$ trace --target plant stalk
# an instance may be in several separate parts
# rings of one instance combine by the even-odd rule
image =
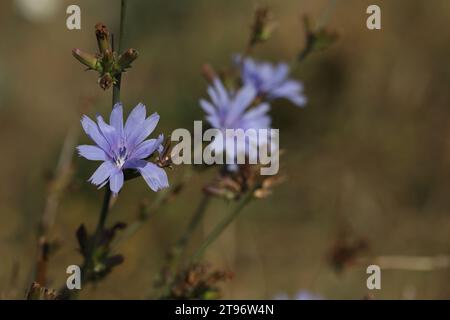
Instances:
[[[216,227],[211,231],[202,244],[192,256],[189,261],[189,264],[193,264],[197,262],[201,259],[205,252],[208,247],[216,240],[229,225],[238,215],[242,210],[253,198],[253,193],[254,189],[251,189],[239,203],[235,208],[235,209],[216,225]]]

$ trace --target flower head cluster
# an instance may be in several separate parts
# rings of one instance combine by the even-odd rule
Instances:
[[[131,112],[125,124],[123,122],[123,106],[119,103],[113,107],[108,125],[101,116],[97,114],[97,124],[87,116],[83,116],[81,122],[84,130],[96,145],[81,145],[77,147],[79,154],[86,159],[103,162],[94,173],[89,180],[92,184],[102,187],[108,183],[113,194],[117,194],[124,184],[124,169],[133,169],[138,171],[152,190],[155,191],[168,187],[168,179],[165,171],[154,163],[144,160],[149,157],[156,151],[162,149],[163,135],[155,139],[145,140],[154,130],[159,120],[159,116],[156,112],[146,118],[146,107],[142,104],[138,104]]]
[[[96,70],[99,74],[98,83],[103,90],[109,89],[112,85],[117,83],[120,74],[130,68],[132,63],[138,56],[138,52],[134,49],[131,48],[120,54],[112,49],[111,36],[106,26],[101,23],[97,23],[95,27],[95,32],[99,49],[99,53],[93,54],[85,52],[77,48],[72,50],[72,53],[75,58],[83,64],[88,67],[88,70]]]
[[[243,58],[238,55],[235,58],[235,63],[239,65],[242,80],[245,85],[250,85],[254,87],[259,94],[270,100],[281,98],[288,99],[294,104],[299,107],[305,106],[307,101],[306,97],[303,94],[303,85],[298,81],[288,78],[289,72],[289,66],[285,63],[280,63],[277,65],[265,62],[258,62],[249,57]]]

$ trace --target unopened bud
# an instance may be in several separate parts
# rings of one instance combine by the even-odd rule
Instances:
[[[204,64],[202,67],[202,74],[206,80],[207,82],[212,83],[217,76],[216,73],[210,64]]]
[[[262,7],[255,10],[254,21],[252,26],[252,30],[250,40],[250,46],[253,46],[258,43],[266,41],[270,36],[275,28],[276,24],[271,20],[270,13],[269,9],[266,7]]]
[[[102,23],[97,23],[95,26],[95,32],[97,40],[100,53],[104,54],[107,50],[111,50],[109,38],[110,34],[106,26]]]
[[[120,65],[121,70],[124,70],[130,67],[132,62],[138,57],[138,52],[134,49],[131,48],[127,50],[127,51],[120,55],[118,62],[119,67]]]
[[[104,71],[106,72],[110,71],[112,66],[114,62],[114,56],[113,52],[109,49],[106,49],[103,55],[102,63]]]
[[[84,52],[79,49],[73,49],[72,51],[72,55],[79,61],[90,69],[97,70],[98,70],[99,66],[97,57],[95,55]]]

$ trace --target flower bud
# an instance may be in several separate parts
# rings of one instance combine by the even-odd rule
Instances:
[[[109,40],[110,34],[106,26],[102,23],[97,23],[95,26],[95,32],[99,49],[100,53],[105,54],[106,50],[110,50],[111,52],[110,42]]]
[[[302,61],[311,53],[317,51],[321,51],[328,48],[330,46],[335,42],[336,42],[339,36],[336,32],[328,30],[322,27],[317,27],[313,28],[309,17],[305,15],[303,18],[303,22],[305,31],[306,41],[304,49],[298,54],[298,61]]]
[[[72,50],[72,55],[79,61],[90,69],[97,70],[98,70],[99,66],[97,57],[95,55],[84,52],[79,49],[76,48]]]
[[[118,62],[119,67],[123,70],[127,69],[127,68],[131,67],[131,63],[138,57],[138,52],[134,49],[131,48],[127,50],[127,51],[120,55]]]
[[[275,22],[271,21],[270,12],[267,7],[262,7],[255,10],[254,21],[252,26],[252,30],[250,40],[250,46],[253,46],[258,43],[266,41],[270,36],[275,28]]]
[[[114,63],[114,54],[110,49],[106,49],[103,55],[102,62],[103,69],[106,72],[110,71]]]

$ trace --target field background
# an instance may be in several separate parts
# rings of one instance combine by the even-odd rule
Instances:
[[[326,25],[340,34],[340,40],[328,50],[311,56],[293,71],[293,75],[304,82],[309,105],[301,110],[281,100],[273,106],[274,127],[281,128],[281,145],[287,151],[281,163],[288,180],[276,189],[271,197],[251,204],[206,255],[215,267],[233,270],[235,278],[224,286],[224,298],[273,298],[280,293],[294,294],[300,290],[307,290],[327,298],[360,299],[367,295],[365,267],[356,266],[337,274],[327,260],[331,248],[342,232],[366,239],[371,249],[362,254],[368,257],[383,255],[432,256],[450,252],[450,62],[450,2],[445,0],[422,1],[418,0],[388,1],[340,0]],[[40,19],[28,15],[12,1],[0,2],[0,191],[0,293],[5,298],[22,298],[29,282],[36,249],[36,225],[44,207],[49,173],[55,168],[64,137],[70,128],[79,126],[80,108],[88,101],[95,101],[89,115],[110,111],[111,91],[104,92],[97,87],[95,73],[85,71],[71,55],[71,49],[77,47],[89,51],[97,50],[92,26],[101,21],[117,31],[119,1],[96,1],[78,0],[82,13],[82,31],[67,31],[65,8],[75,1],[59,1],[54,13]],[[256,1],[164,0],[142,1],[130,0],[125,46],[138,49],[140,55],[132,70],[123,76],[122,99],[129,111],[139,100],[161,115],[158,131],[168,133],[179,127],[193,128],[193,120],[204,117],[197,101],[206,94],[206,84],[200,73],[201,65],[207,61],[217,68],[230,66],[231,54],[244,51]],[[117,249],[127,258],[107,279],[83,294],[83,298],[119,299],[142,298],[150,292],[154,277],[161,266],[165,251],[177,238],[198,202],[200,188],[213,176],[207,172],[194,176],[184,192],[154,217],[133,237]],[[66,265],[82,263],[76,251],[75,230],[82,221],[92,230],[96,222],[103,193],[85,181],[96,167],[94,163],[75,157],[75,176],[59,207],[53,236],[61,241],[61,247],[51,259],[49,267],[49,287],[58,288],[65,280]],[[327,9],[328,1],[265,0],[279,24],[273,37],[254,51],[255,57],[273,61],[291,61],[304,45],[304,32],[298,18],[305,13],[316,19]],[[450,298],[449,269],[431,271],[387,270],[382,272],[382,290],[372,293],[378,299],[425,298]],[[125,186],[108,221],[134,221],[141,200],[151,201],[155,196],[140,178]],[[214,201],[193,243],[198,244],[203,236],[231,206],[219,199]],[[375,3],[382,7],[382,31],[369,31],[365,26],[367,5]],[[182,175],[185,168],[180,166],[169,174],[172,182]],[[80,132],[79,140],[83,143],[89,141]]]

